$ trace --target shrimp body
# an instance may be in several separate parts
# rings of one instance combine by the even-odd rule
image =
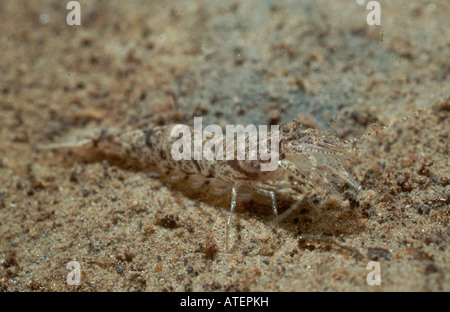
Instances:
[[[345,183],[358,190],[362,187],[355,181],[343,167],[339,160],[354,149],[350,141],[345,141],[315,129],[304,129],[298,121],[294,120],[289,124],[281,128],[279,135],[279,157],[277,169],[270,171],[261,171],[261,164],[269,161],[247,157],[254,150],[252,144],[259,144],[249,140],[245,147],[246,158],[239,161],[235,151],[234,160],[208,160],[204,158],[197,160],[175,160],[171,153],[173,144],[179,139],[171,135],[174,125],[159,126],[145,130],[125,130],[114,128],[102,129],[88,138],[73,144],[65,144],[61,147],[85,148],[100,153],[106,157],[139,165],[140,168],[152,170],[156,168],[161,174],[172,176],[175,180],[184,177],[192,177],[196,182],[191,185],[201,186],[206,181],[212,182],[213,193],[219,194],[231,190],[231,207],[227,223],[227,240],[230,221],[236,206],[237,194],[240,187],[245,186],[260,194],[270,197],[276,224],[279,220],[275,193],[285,195],[299,203],[308,195],[322,193],[328,190],[335,191],[334,185]],[[267,133],[266,153],[271,154],[271,133]],[[296,209],[296,204],[282,214],[282,219]],[[230,148],[229,144],[234,144],[223,139],[223,149]],[[202,135],[202,148],[209,139]],[[197,133],[191,128],[191,140]],[[194,148],[190,152],[194,156]]]
[[[233,160],[208,160],[204,158],[197,160],[174,160],[171,154],[172,145],[179,139],[170,135],[174,125],[159,126],[148,130],[136,130],[126,131],[114,128],[102,129],[100,135],[83,144],[106,155],[113,155],[118,158],[140,164],[144,168],[156,168],[167,174],[175,172],[179,174],[201,176],[207,179],[217,179],[223,182],[237,186],[246,185],[255,190],[261,189],[278,192],[282,189],[290,189],[298,192],[302,189],[314,189],[319,187],[321,181],[327,183],[336,183],[340,180],[347,183],[356,189],[360,189],[360,185],[355,181],[351,177],[339,162],[339,158],[347,155],[353,148],[350,143],[314,129],[304,129],[295,121],[282,128],[280,135],[279,158],[277,170],[271,171],[261,171],[260,165],[269,161],[258,160],[237,160],[236,151]],[[252,149],[248,144],[245,148],[247,157]],[[270,153],[271,144],[267,144],[267,153]],[[208,140],[203,135],[203,146]],[[224,141],[225,150],[230,143]],[[191,130],[193,140],[196,131]],[[270,132],[267,140],[270,142]]]

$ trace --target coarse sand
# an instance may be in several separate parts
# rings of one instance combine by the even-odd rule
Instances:
[[[0,5],[0,291],[450,291],[449,239],[449,217],[450,5],[448,1],[381,1],[381,26],[369,26],[365,20],[369,10],[355,1],[211,1],[81,1],[81,26],[68,26],[66,1],[24,1],[3,0]],[[225,250],[225,232],[231,194],[218,197],[203,189],[188,193],[140,170],[129,170],[103,160],[86,161],[70,150],[40,150],[40,145],[62,142],[80,132],[98,127],[141,128],[173,123],[192,123],[194,116],[202,116],[204,124],[284,124],[298,117],[305,126],[328,130],[335,113],[339,113],[332,135],[346,139],[354,138],[406,116],[422,108],[423,113],[357,142],[358,149],[343,164],[363,187],[362,191],[346,190],[340,199],[320,198],[315,208],[305,202],[274,230],[270,222],[273,217],[270,202],[266,197],[239,201],[233,219],[230,251]],[[81,271],[81,285],[68,285],[69,261],[78,261]],[[369,261],[380,263],[381,285],[368,285]],[[280,211],[287,208],[280,200]]]

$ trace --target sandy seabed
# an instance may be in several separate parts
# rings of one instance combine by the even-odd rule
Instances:
[[[448,1],[381,1],[381,27],[366,24],[367,9],[353,1],[163,1],[81,1],[81,26],[67,26],[65,1],[6,1],[0,1],[0,291],[450,291],[449,239],[449,137],[450,9]],[[318,210],[305,203],[273,231],[270,201],[262,199],[239,200],[233,223],[233,248],[225,251],[225,231],[230,195],[217,198],[202,189],[192,196],[144,172],[123,168],[105,161],[84,161],[69,150],[39,150],[40,145],[61,142],[77,132],[100,127],[139,128],[176,122],[191,123],[194,116],[202,116],[205,124],[284,124],[297,117],[307,126],[327,130],[335,112],[339,112],[333,135],[347,140],[371,131],[372,123],[381,127],[420,109],[425,112],[358,142],[358,151],[350,155],[344,165],[363,188],[360,192],[346,191],[341,200],[321,199]],[[373,260],[381,265],[381,286],[367,285],[368,263]],[[68,262],[78,261],[81,271],[81,285],[67,285]],[[302,233],[328,239],[304,239]]]

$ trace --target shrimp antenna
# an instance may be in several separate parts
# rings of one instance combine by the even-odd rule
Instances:
[[[335,126],[337,122],[338,114],[338,113],[337,111],[333,120],[329,130],[328,129],[327,135],[331,135],[331,133]]]
[[[377,135],[381,132],[386,129],[394,126],[400,123],[408,120],[414,117],[418,116],[428,109],[429,108],[424,108],[426,109],[420,109],[418,110],[414,113],[396,120],[389,124],[385,126],[379,127],[378,125],[374,124],[371,125],[372,131],[355,138],[348,140],[344,141],[347,143],[352,144],[356,142],[372,135]],[[431,106],[434,107],[435,105]]]

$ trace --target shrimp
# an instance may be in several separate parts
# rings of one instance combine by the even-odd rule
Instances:
[[[361,186],[348,172],[341,163],[341,159],[356,149],[353,145],[356,141],[373,134],[377,135],[380,131],[401,121],[409,119],[411,115],[384,127],[372,126],[373,131],[355,139],[343,140],[330,134],[337,118],[328,132],[323,132],[318,129],[304,128],[298,120],[294,120],[280,129],[278,144],[279,157],[277,169],[270,171],[262,171],[259,166],[266,161],[260,159],[228,160],[208,160],[204,158],[199,160],[175,160],[171,155],[172,146],[178,138],[171,136],[174,125],[157,126],[147,130],[126,130],[114,128],[105,128],[94,131],[88,136],[74,143],[52,144],[45,146],[46,149],[59,148],[67,148],[86,149],[100,154],[110,160],[118,160],[136,165],[143,170],[156,170],[165,175],[169,175],[176,180],[182,177],[193,177],[195,182],[193,186],[200,187],[207,181],[212,181],[213,193],[219,195],[231,190],[231,201],[226,230],[226,242],[227,250],[230,223],[236,207],[239,188],[245,187],[270,198],[275,225],[295,210],[305,197],[312,196],[328,191],[337,193],[337,187],[346,184],[357,191],[361,190]],[[278,216],[276,195],[288,196],[296,203]],[[267,144],[264,148],[268,154],[271,150],[271,144]],[[247,156],[252,147],[247,144],[245,150]],[[202,135],[202,146],[209,140]],[[271,142],[271,132],[267,136],[267,142]],[[191,134],[193,140],[197,133],[193,130]],[[224,147],[230,144],[224,140]]]

